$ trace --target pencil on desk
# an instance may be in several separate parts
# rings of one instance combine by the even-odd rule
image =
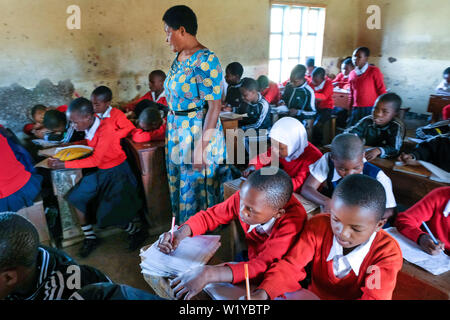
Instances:
[[[422,222],[422,224],[425,228],[435,244],[438,245],[438,241],[437,240],[434,236],[431,231],[428,227],[425,222]]]
[[[249,275],[248,268],[248,264],[244,264],[245,276],[246,284],[246,288],[247,300],[251,300],[250,293]]]
[[[175,217],[174,215],[172,219],[171,230],[171,245],[173,241],[173,235],[175,223]]]

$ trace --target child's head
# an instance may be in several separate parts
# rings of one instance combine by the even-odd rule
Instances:
[[[269,87],[269,80],[267,76],[263,75],[262,75],[257,78],[258,87],[260,92],[264,90]]]
[[[42,124],[44,119],[44,116],[48,108],[46,106],[37,104],[39,105],[34,105],[31,110],[31,115],[34,122],[37,123]]]
[[[384,216],[386,201],[386,194],[383,185],[375,179],[365,175],[355,174],[346,177],[339,183],[333,193],[330,205],[330,219],[332,231],[338,242],[341,246],[348,249],[353,248],[367,241],[373,233],[379,231],[383,226],[385,222]]]
[[[341,67],[341,71],[344,76],[348,76],[350,72],[354,69],[354,65],[353,64],[351,56],[350,58],[347,58],[342,62]]]
[[[228,64],[225,70],[225,78],[226,82],[230,85],[236,85],[240,80],[243,74],[244,70],[242,65],[238,62],[233,62],[229,64]]]
[[[38,254],[39,238],[38,232],[31,222],[19,215],[11,212],[0,213],[0,300],[4,299],[8,295],[23,286],[31,277],[36,264]]]
[[[324,68],[320,67],[319,67],[315,69],[314,70],[311,75],[312,77],[312,83],[314,86],[318,86],[325,80],[326,72]]]
[[[450,67],[449,67],[445,69],[443,73],[443,77],[446,82],[449,83],[450,83]]]
[[[164,89],[164,82],[166,78],[166,74],[161,70],[153,70],[149,75],[149,87],[150,91],[155,92],[162,92]]]
[[[143,110],[144,110],[150,107],[151,108],[153,108],[159,110],[158,104],[156,102],[146,99],[144,99],[142,100],[136,104],[134,111],[135,114],[138,119],[139,117]]]
[[[257,170],[250,175],[241,188],[240,193],[240,216],[243,221],[250,225],[263,224],[274,218],[280,218],[285,212],[284,207],[291,197],[293,192],[293,187],[292,180],[288,174],[281,169],[273,168],[277,173],[271,174],[263,175],[261,170]]]
[[[244,78],[242,81],[242,86],[241,84],[240,90],[243,100],[249,103],[253,103],[257,102],[259,97],[258,92],[258,85],[257,81],[251,78]]]
[[[291,84],[295,87],[302,85],[305,81],[306,68],[304,65],[298,64],[292,70],[290,76],[290,80]]]
[[[271,138],[271,149],[274,154],[280,158],[284,158],[289,161],[292,159],[297,159],[308,145],[308,139],[306,129],[300,121],[291,117],[284,117],[275,122],[268,136]]]
[[[111,89],[105,86],[99,86],[93,91],[91,95],[91,99],[94,109],[95,113],[101,113],[105,112],[108,107],[109,107],[112,100],[112,93]]]
[[[158,129],[162,124],[162,120],[160,111],[156,108],[152,107],[148,107],[141,112],[138,119],[138,124],[141,129],[145,131],[150,131]]]
[[[306,61],[306,67],[308,71],[309,75],[314,70],[315,66],[315,59],[313,58],[308,58]]]
[[[380,95],[375,102],[375,106],[372,113],[375,124],[379,126],[385,126],[397,116],[401,108],[402,100],[397,94],[393,93],[385,93],[387,94]]]
[[[355,67],[357,67],[362,68],[368,61],[368,59],[370,55],[370,50],[366,47],[359,47],[355,49],[352,56],[352,61]]]
[[[54,132],[58,132],[60,133],[64,132],[67,124],[67,119],[65,114],[64,113],[57,110],[48,110],[45,114],[43,122],[43,124],[45,128]]]
[[[95,120],[94,108],[91,102],[85,98],[81,97],[74,100],[69,104],[68,111],[69,116],[70,120],[73,124],[75,130],[80,131],[88,130],[91,127]]]
[[[336,170],[341,177],[345,177],[352,174],[358,174],[362,173],[364,165],[364,144],[362,140],[356,135],[348,133],[336,135],[331,144],[331,152],[330,156]]]

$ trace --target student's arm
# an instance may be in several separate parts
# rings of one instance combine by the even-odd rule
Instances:
[[[64,133],[59,133],[49,132],[44,134],[44,140],[49,141],[61,141],[64,137]]]
[[[64,162],[64,168],[88,168],[97,167],[101,164],[104,157],[110,151],[108,146],[112,145],[115,138],[113,134],[110,134],[110,131],[105,131],[103,129],[101,134],[99,133],[98,141],[94,149],[93,153],[89,156],[83,159],[67,161]]]
[[[396,126],[397,126],[395,134],[389,135],[387,139],[386,140],[386,144],[382,146],[377,146],[380,150],[381,151],[380,158],[389,158],[397,156],[400,152],[403,143],[403,139],[405,135],[405,128],[403,124],[396,121],[395,122]]]
[[[315,179],[315,177],[311,174],[310,174],[302,186],[300,194],[306,199],[325,207],[327,209],[329,205],[329,203],[331,199],[324,195],[319,192],[318,189],[322,183]]]
[[[292,177],[293,187],[294,192],[299,191],[300,187],[302,187],[306,181],[306,180],[310,175],[310,171],[309,166],[313,164],[319,160],[321,158],[322,154],[318,151],[313,153],[311,150],[311,155],[309,155],[303,160],[301,165],[299,169],[294,177]],[[304,152],[308,152],[310,148],[306,148]]]
[[[271,161],[271,152],[269,149],[266,153],[258,155],[258,156],[251,160],[250,160],[248,168],[242,172],[243,177],[247,178],[253,171],[259,170],[264,167],[270,165]]]
[[[151,131],[143,131],[142,129],[138,128],[134,129],[131,133],[131,136],[133,141],[138,143],[143,142],[155,141],[160,140],[164,140],[165,138],[166,125],[164,123],[161,127],[155,130]]]
[[[324,89],[322,93],[315,93],[315,99],[320,100],[326,100],[333,96],[333,85],[327,80],[324,86]]]
[[[364,118],[360,119],[355,125],[345,130],[344,133],[350,133],[358,135],[361,138],[365,138],[365,134],[368,124],[369,124],[368,119]]]
[[[438,152],[440,145],[443,141],[438,137],[425,141],[420,143],[411,153],[415,158],[417,160],[421,160],[433,163],[433,155],[434,155]]]
[[[120,115],[117,117],[116,124],[119,129],[117,130],[120,137],[126,137],[130,132],[136,128],[134,125],[126,116],[122,111],[120,111]]]
[[[375,87],[377,94],[377,96],[379,96],[387,92],[386,89],[384,82],[384,77],[380,69],[376,68],[375,67],[374,78]]]

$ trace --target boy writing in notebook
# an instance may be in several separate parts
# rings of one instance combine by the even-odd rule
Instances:
[[[393,194],[391,181],[382,170],[367,161],[364,157],[364,144],[358,136],[351,134],[339,134],[333,140],[331,146],[331,152],[326,153],[315,163],[310,166],[310,175],[306,180],[301,190],[301,195],[305,198],[318,204],[324,207],[323,212],[329,212],[330,208],[331,196],[336,186],[340,183],[342,179],[351,174],[361,174],[369,176],[376,179],[383,185],[386,195],[386,208],[384,217],[385,221],[393,215],[396,202]],[[325,186],[321,187],[325,181]]]
[[[383,219],[386,197],[382,185],[374,179],[363,175],[350,175],[343,179],[334,191],[330,206],[330,213],[317,215],[308,220],[297,242],[280,261],[275,262],[265,274],[264,279],[258,288],[252,295],[252,299],[273,299],[285,293],[293,292],[302,289],[299,282],[306,278],[305,267],[311,262],[311,284],[306,288],[321,299],[334,300],[340,299],[383,300],[392,299],[392,294],[396,285],[396,279],[403,263],[401,250],[397,242],[381,228],[384,223]]]
[[[271,168],[277,171],[271,175],[268,171],[265,175],[259,170],[250,175],[240,190],[224,202],[196,214],[173,233],[173,242],[170,242],[170,231],[161,235],[158,246],[162,252],[169,253],[177,248],[178,243],[187,237],[199,235],[215,229],[221,225],[230,223],[234,219],[238,220],[244,232],[248,250],[248,262],[231,262],[216,266],[203,266],[187,272],[172,280],[171,284],[178,299],[186,295],[184,299],[190,299],[203,289],[208,283],[219,282],[226,282],[235,284],[245,280],[244,271],[244,264],[248,263],[249,277],[255,281],[260,281],[268,267],[283,256],[295,241],[297,234],[301,231],[306,220],[306,213],[303,207],[293,195],[292,179],[281,169]]]

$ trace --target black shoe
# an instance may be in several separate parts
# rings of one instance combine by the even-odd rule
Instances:
[[[133,251],[141,247],[149,235],[147,230],[146,228],[142,228],[140,231],[134,234],[129,236],[129,245],[128,249],[131,251]]]
[[[94,238],[96,239],[84,239],[83,242],[82,246],[79,251],[79,256],[82,258],[86,258],[90,253],[96,249],[100,242],[98,238]]]

